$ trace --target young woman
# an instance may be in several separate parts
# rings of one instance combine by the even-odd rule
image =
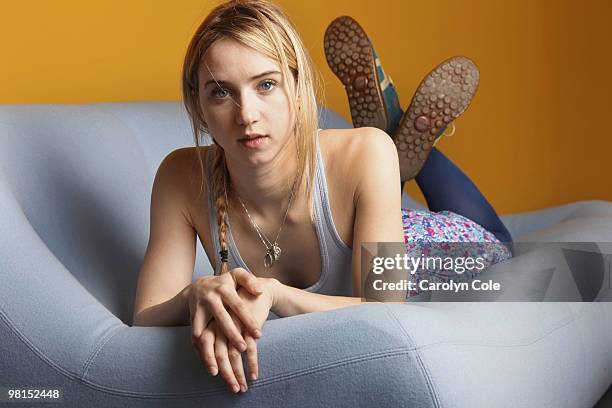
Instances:
[[[373,127],[339,130],[318,130],[316,87],[313,65],[294,27],[279,8],[265,0],[227,2],[214,9],[199,27],[188,48],[183,69],[183,99],[193,126],[196,147],[175,150],[164,159],[156,174],[152,194],[150,239],[139,277],[134,316],[134,325],[191,325],[193,346],[212,375],[220,373],[232,392],[247,391],[247,381],[241,358],[244,351],[250,380],[258,377],[256,341],[270,312],[282,317],[361,304],[360,247],[362,242],[399,242],[405,239],[402,228],[400,163],[394,141],[384,132]],[[198,237],[216,273],[191,283]],[[212,146],[199,146],[206,134],[213,138]],[[395,300],[404,300],[406,292],[400,292]]]

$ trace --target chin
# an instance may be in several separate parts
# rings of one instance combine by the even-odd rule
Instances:
[[[238,143],[233,150],[232,156],[234,160],[254,166],[259,166],[271,162],[278,153],[278,149],[276,146],[270,145],[260,149],[246,149],[239,144]]]

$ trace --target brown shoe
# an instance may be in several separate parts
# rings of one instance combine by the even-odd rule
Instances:
[[[467,108],[476,92],[479,82],[479,70],[471,60],[462,56],[457,56],[444,61],[426,76],[419,86],[393,137],[398,150],[401,178],[402,182],[413,179],[421,169],[437,139],[449,124],[460,116]]]
[[[354,19],[348,16],[341,16],[332,21],[326,30],[324,38],[324,50],[328,65],[344,86],[348,96],[353,126],[357,127],[372,126],[391,133],[397,128],[403,112],[400,106],[399,99],[392,80],[384,71],[371,42],[364,30]]]

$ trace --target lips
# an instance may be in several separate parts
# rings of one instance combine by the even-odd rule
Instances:
[[[243,146],[248,149],[259,149],[264,147],[269,136],[257,134],[252,133],[246,136],[245,138],[239,139],[239,143]]]
[[[245,137],[238,140],[244,141],[245,140],[250,140],[255,139],[259,137],[265,137],[265,135],[261,134],[251,133],[253,134],[249,134],[245,135]]]

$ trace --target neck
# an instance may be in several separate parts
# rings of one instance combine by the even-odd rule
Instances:
[[[265,218],[275,214],[282,217],[287,209],[289,198],[297,172],[297,153],[295,143],[293,139],[284,146],[276,157],[269,163],[255,167],[249,166],[239,162],[227,162],[228,170],[232,181],[228,194],[234,203],[239,203],[237,197],[238,195],[251,214]],[[298,193],[297,189],[293,196],[294,202]]]

